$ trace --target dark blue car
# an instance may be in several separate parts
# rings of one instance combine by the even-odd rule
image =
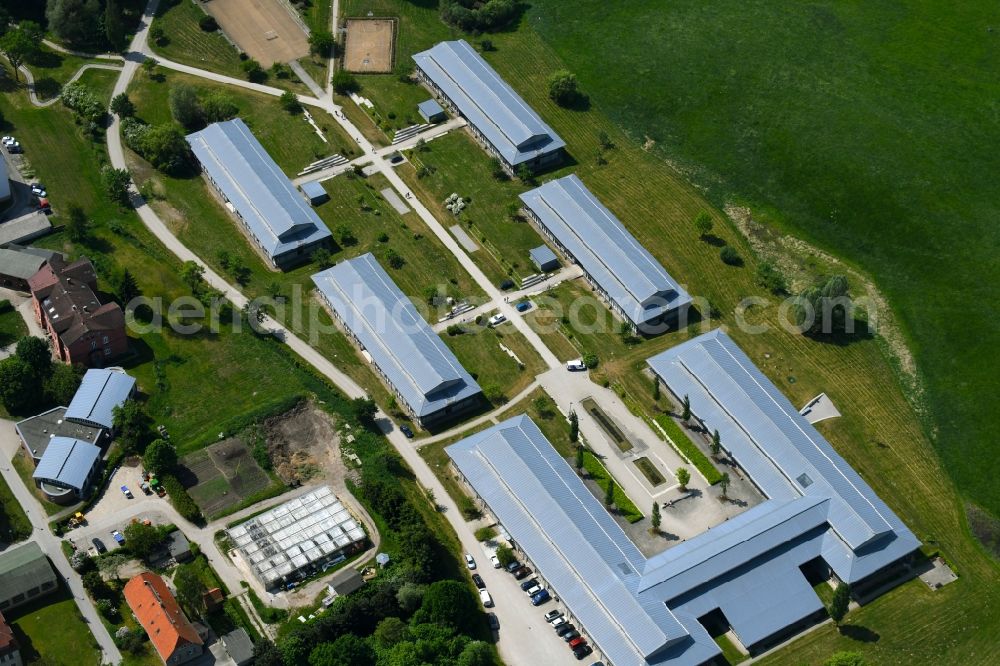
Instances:
[[[547,590],[543,589],[534,595],[531,600],[532,605],[538,606],[550,600],[550,596]]]

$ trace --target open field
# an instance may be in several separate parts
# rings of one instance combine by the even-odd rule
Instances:
[[[32,532],[32,526],[20,504],[15,497],[5,479],[0,476],[0,542],[9,543],[17,542],[30,536]]]
[[[78,81],[88,87],[101,99],[109,103],[113,89],[119,73],[111,70],[93,69],[89,69],[82,74]]]
[[[344,69],[357,73],[387,73],[392,71],[393,66],[395,21],[387,19],[358,19],[346,20],[346,35],[344,49]]]
[[[513,398],[532,382],[536,374],[543,372],[546,368],[541,358],[523,335],[509,322],[495,328],[484,328],[464,334],[453,336],[442,334],[442,338],[466,370],[475,378],[487,395],[497,392],[507,399]],[[510,355],[501,349],[500,345],[505,346],[519,358],[524,369]]]
[[[61,584],[57,591],[19,608],[4,613],[6,620],[12,627],[20,646],[25,663],[40,662],[53,665],[96,666],[101,663],[101,654],[83,618],[78,610],[71,594]]]
[[[215,0],[204,5],[206,12],[215,17],[223,31],[246,53],[267,68],[276,62],[285,63],[308,54],[309,48],[306,34],[284,4],[278,0]]]
[[[8,301],[0,300],[0,348],[15,344],[21,338],[28,334],[27,327],[21,314]]]
[[[244,443],[236,438],[229,438],[188,455],[181,459],[177,477],[183,483],[203,514],[210,518],[223,513],[245,500],[265,490],[271,482],[267,474],[257,463]]]
[[[927,549],[940,551],[961,574],[959,581],[934,593],[918,582],[905,585],[847,617],[881,636],[877,643],[863,642],[825,626],[811,633],[792,647],[769,659],[779,663],[819,663],[837,649],[860,650],[875,663],[956,663],[975,662],[994,650],[1000,626],[992,609],[1000,602],[1000,571],[969,534],[961,499],[933,449],[900,384],[894,362],[887,359],[882,339],[862,336],[829,344],[786,332],[777,326],[776,299],[754,284],[756,257],[739,232],[653,150],[643,150],[644,137],[625,134],[604,112],[598,99],[587,111],[561,109],[548,100],[546,77],[567,64],[528,26],[535,22],[531,13],[517,29],[489,35],[497,50],[484,55],[566,141],[576,165],[571,168],[691,293],[705,298],[718,313],[711,325],[728,324],[731,335],[797,405],[825,390],[845,416],[819,425],[822,432],[927,545]],[[688,337],[684,331],[647,340],[600,366],[599,372],[633,407],[651,413],[663,408],[651,400],[652,382],[640,372],[647,357]],[[700,240],[690,221],[705,208],[715,219],[713,234],[733,246],[744,256],[745,267],[733,268],[720,263],[717,247]],[[735,329],[735,307],[746,295],[767,298],[770,304],[747,313],[750,321],[770,325],[768,332],[752,336]],[[830,259],[804,251],[790,254],[790,261],[815,274],[841,269]],[[405,51],[402,40],[424,49],[440,39],[440,27],[409,35],[400,23],[400,58]],[[430,26],[437,11],[398,1],[396,15],[425,11],[428,22],[410,20],[410,26]],[[603,150],[606,164],[597,163],[602,131],[616,147]],[[953,368],[940,375],[943,382],[963,371]],[[632,108],[625,95],[615,101],[624,109]],[[937,346],[945,354],[951,343]],[[976,372],[991,366],[979,363]],[[608,25],[603,18],[592,25]],[[693,84],[684,91],[701,89]],[[978,316],[990,311],[980,307]]]
[[[991,452],[1000,432],[1000,412],[994,368],[1000,365],[1000,324],[995,303],[1000,266],[993,251],[1000,243],[1000,206],[991,177],[1000,167],[1000,155],[992,148],[1000,137],[1000,123],[987,99],[996,99],[1000,89],[996,74],[1000,64],[991,8],[973,2],[949,9],[928,0],[911,0],[895,7],[822,2],[791,7],[729,0],[711,5],[685,0],[665,6],[654,0],[610,4],[593,0],[572,3],[544,0],[533,3],[529,22],[567,63],[596,104],[636,138],[651,137],[667,158],[680,161],[716,204],[733,201],[750,206],[755,215],[780,230],[793,232],[855,262],[874,278],[902,320],[926,390],[927,429],[962,494],[1000,516],[1000,459]],[[611,23],[625,36],[614,49],[589,49]]]
[[[47,100],[57,96],[62,88],[83,64],[102,62],[96,59],[92,60],[57,52],[46,46],[42,45],[38,52],[25,63],[35,79],[35,91],[40,100]]]

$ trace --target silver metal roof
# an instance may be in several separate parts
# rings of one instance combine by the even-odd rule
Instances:
[[[121,405],[131,396],[136,384],[135,379],[121,370],[101,369],[90,369],[86,373],[78,389],[66,411],[65,419],[89,424],[95,423],[107,429],[111,429],[113,425],[113,408]]]
[[[328,194],[320,181],[307,181],[300,186],[303,193],[311,200],[326,197],[328,197]]]
[[[687,639],[688,633],[663,604],[644,604],[634,595],[645,561],[640,552],[528,417],[519,415],[446,448],[446,452],[561,599],[586,629],[588,635],[616,666],[640,665],[669,646]]]
[[[26,280],[34,275],[48,261],[45,257],[13,248],[7,249],[0,248],[0,273]]]
[[[78,491],[82,490],[90,473],[100,456],[100,448],[90,443],[66,437],[53,437],[36,467],[33,474],[34,479],[53,481]]]
[[[315,562],[321,562],[335,556],[346,547],[365,538],[364,530],[328,486],[324,486],[260,514],[226,532],[263,584],[269,587]]]
[[[516,165],[563,148],[566,143],[541,118],[490,66],[465,40],[442,42],[427,50],[412,56],[417,65],[437,88],[441,90],[460,112],[493,146],[510,165]]]
[[[190,134],[186,138],[202,167],[236,210],[260,244],[272,259],[281,255],[332,236],[318,216],[295,190],[294,186],[264,149],[241,119],[237,119],[213,124],[198,132]]]
[[[533,262],[539,267],[544,266],[552,262],[558,262],[558,257],[549,247],[545,245],[540,246],[529,250],[529,255]]]
[[[400,394],[402,398],[418,417],[424,417],[481,392],[480,387],[444,343],[427,324],[413,305],[371,254],[347,260],[312,276],[313,281],[326,301],[373,359],[374,363]]]
[[[631,235],[614,214],[593,195],[575,174],[548,182],[519,196],[539,222],[577,262],[634,324],[640,325],[691,303],[691,298],[644,247]]]

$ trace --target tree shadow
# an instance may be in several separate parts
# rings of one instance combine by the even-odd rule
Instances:
[[[804,333],[805,337],[817,342],[845,347],[857,342],[869,340],[875,337],[869,328],[867,322],[859,319],[852,319],[852,331],[840,330],[835,330],[829,333],[808,331]]]
[[[44,77],[35,80],[33,88],[36,95],[40,100],[45,101],[55,98],[59,94],[61,87],[59,83],[50,77]]]
[[[877,643],[880,639],[880,634],[877,632],[866,627],[855,625],[841,625],[838,628],[840,634],[852,640],[865,643]]]
[[[725,240],[713,234],[709,233],[703,235],[700,237],[702,241],[714,247],[722,248],[726,244]]]
[[[26,58],[26,62],[30,65],[41,68],[50,69],[58,68],[63,63],[64,58],[61,54],[51,51],[46,51],[39,49]]]
[[[579,112],[585,112],[590,110],[591,106],[591,101],[589,96],[583,93],[577,93],[570,99],[561,104],[562,107],[569,110]]]

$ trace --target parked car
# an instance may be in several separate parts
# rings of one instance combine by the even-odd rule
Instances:
[[[551,622],[556,619],[562,617],[563,615],[562,611],[558,610],[552,610],[545,614],[544,618],[547,622]]]
[[[474,583],[478,589],[485,589],[486,586],[482,578],[479,574],[473,574],[472,577]]]
[[[532,605],[537,606],[545,603],[551,599],[551,597],[548,591],[543,589],[532,597],[531,601]]]
[[[481,601],[484,607],[489,608],[493,607],[494,603],[489,593],[486,589],[480,589],[479,592]]]
[[[11,136],[3,136],[1,141],[4,146],[6,146],[16,142],[16,141],[15,137]]]
[[[490,326],[496,326],[506,321],[507,319],[505,315],[499,313],[490,317],[488,321]]]
[[[103,542],[99,538],[96,537],[92,538],[92,543],[95,548],[99,554],[103,554],[103,553],[107,552],[107,548]]]
[[[532,579],[525,581],[520,584],[522,590],[527,591],[530,589],[539,585],[537,578],[532,578]]]
[[[130,490],[127,485],[122,485],[120,489],[127,499],[133,499],[133,496]]]
[[[19,154],[23,153],[23,149],[19,143],[15,141],[15,142],[11,143],[6,146],[9,153],[14,154]]]
[[[488,620],[491,630],[498,631],[500,627],[500,623],[496,614],[491,612],[492,613],[487,613]]]
[[[521,301],[516,304],[515,307],[518,312],[525,312],[531,308],[531,302],[526,300],[525,301]]]
[[[518,569],[513,572],[514,577],[518,580],[520,580],[533,573],[533,570],[529,567],[521,565]]]
[[[562,635],[563,640],[568,643],[580,636],[579,631],[574,630]]]
[[[492,555],[494,556],[491,556],[491,562],[493,566],[493,568],[497,569],[501,569],[501,564],[498,557],[496,555]]]
[[[402,424],[404,425],[400,425],[400,431],[409,439],[411,439],[415,436],[412,430],[408,425]]]
[[[477,567],[475,560],[471,554],[465,553],[465,558],[467,566],[470,570],[475,570]]]
[[[586,370],[586,366],[581,359],[575,359],[567,362],[567,370],[572,371],[582,371]]]
[[[570,649],[575,649],[586,644],[587,642],[585,638],[580,635],[569,642]]]
[[[125,539],[121,532],[117,530],[112,530],[111,534],[115,541],[120,545],[124,543]]]
[[[518,569],[522,564],[515,559],[506,566],[506,570],[510,573],[512,573]]]
[[[41,183],[34,183],[31,187],[31,191],[33,195],[40,197],[47,197],[47,193],[44,187]]]
[[[51,210],[51,206],[49,200],[46,198],[39,198],[38,205],[39,210],[44,211],[42,212],[47,212]]]
[[[575,626],[571,623],[558,627],[556,630],[556,634],[561,637],[566,634],[575,630]]]
[[[584,644],[574,649],[573,653],[577,660],[582,660],[593,652],[591,646]],[[601,662],[596,662],[595,666],[600,663]]]
[[[534,597],[537,593],[541,592],[543,588],[539,585],[537,580],[533,579],[533,580],[528,582],[534,583],[530,587],[526,588],[522,585],[522,589],[524,589],[529,597]]]
[[[558,628],[564,624],[568,623],[568,620],[564,617],[559,617],[550,622],[554,628]]]

